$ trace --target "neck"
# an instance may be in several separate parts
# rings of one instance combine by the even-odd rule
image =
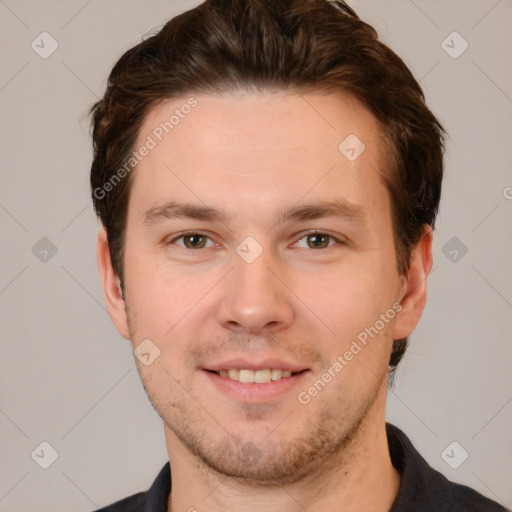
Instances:
[[[166,439],[171,467],[172,483],[172,492],[169,498],[168,512],[186,511],[231,512],[237,511],[294,512],[299,509],[317,512],[328,510],[342,510],[346,512],[372,511],[385,512],[389,511],[397,494],[401,478],[391,462],[386,435],[384,409],[386,388],[362,422],[351,442],[345,446],[343,453],[333,455],[322,463],[318,469],[299,481],[292,484],[272,487],[255,487],[219,474],[208,468],[187,450],[171,431],[166,426]]]

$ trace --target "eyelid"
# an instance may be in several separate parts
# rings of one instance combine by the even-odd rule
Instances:
[[[324,235],[335,241],[336,243],[327,247],[328,248],[336,245],[348,243],[345,237],[338,235],[336,236],[325,231],[317,229],[311,229],[299,234],[295,242],[291,245],[296,245],[299,241],[308,236],[313,235]],[[168,236],[164,241],[164,245],[168,245],[175,244],[177,240],[184,238],[185,236],[198,235],[203,236],[216,245],[219,245],[212,237],[211,235],[200,230],[189,230],[173,235],[169,240]],[[195,250],[184,247],[181,247],[189,251]],[[208,248],[206,247],[202,249]]]
[[[327,247],[323,250],[334,246],[335,245],[342,245],[348,242],[346,238],[340,235],[334,235],[326,231],[318,229],[313,229],[300,233],[296,241],[293,245],[295,245],[301,240],[305,237],[312,235],[324,235],[335,241],[336,243]]]
[[[216,245],[218,245],[209,234],[200,230],[188,230],[190,231],[185,231],[177,234],[173,234],[171,238],[167,237],[163,240],[163,245],[169,245],[176,244],[177,246],[176,241],[183,238],[187,236],[195,235],[199,235],[204,237]],[[177,245],[179,247],[189,251],[195,250],[196,249],[191,249]]]

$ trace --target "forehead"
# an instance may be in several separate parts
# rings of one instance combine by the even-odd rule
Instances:
[[[329,200],[331,195],[346,197],[350,202],[383,208],[388,197],[381,178],[383,162],[378,125],[374,117],[363,105],[346,93],[321,93],[295,94],[283,92],[238,93],[186,96],[169,100],[150,111],[139,132],[136,147],[141,147],[149,141],[152,148],[137,166],[133,174],[132,192],[136,190],[137,203],[148,207],[179,198],[234,210],[243,205],[261,210],[263,204],[296,203],[303,198],[309,201]]]

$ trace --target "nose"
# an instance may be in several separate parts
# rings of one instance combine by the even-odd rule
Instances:
[[[222,296],[218,310],[218,321],[223,327],[235,332],[265,333],[285,329],[293,323],[294,316],[293,295],[284,283],[277,261],[264,251],[255,261],[248,263],[237,255],[235,256],[234,267],[223,282]]]

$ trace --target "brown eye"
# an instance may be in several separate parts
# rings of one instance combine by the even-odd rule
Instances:
[[[307,236],[307,243],[310,248],[318,249],[319,248],[325,248],[329,246],[329,241],[331,237],[327,235],[321,234],[313,234]]]
[[[325,233],[319,232],[315,232],[304,235],[294,246],[298,248],[313,249],[325,249],[332,246],[340,242],[334,237]]]
[[[190,234],[192,235],[187,235],[183,237],[184,243],[185,246],[190,249],[194,249],[201,248],[205,247],[206,243],[206,237],[202,235],[198,234]]]
[[[187,233],[176,238],[169,243],[175,244],[185,249],[201,249],[210,247],[214,244],[209,237],[200,233],[190,232],[192,233]]]

